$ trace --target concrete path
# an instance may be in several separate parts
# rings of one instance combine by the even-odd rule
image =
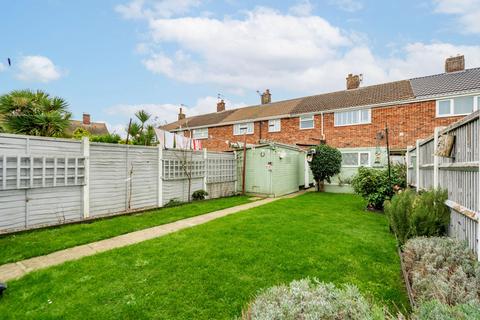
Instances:
[[[300,191],[300,192],[277,198],[268,198],[245,204],[197,216],[129,233],[103,240],[62,250],[47,255],[35,257],[13,263],[5,264],[0,266],[0,283],[19,278],[30,272],[41,269],[57,265],[68,261],[77,259],[113,249],[123,247],[166,235],[177,231],[202,224],[213,220],[222,217],[253,208],[284,198],[289,198],[297,196],[307,191]]]

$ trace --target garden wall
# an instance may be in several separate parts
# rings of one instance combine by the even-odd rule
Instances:
[[[157,147],[151,147],[98,143],[90,143],[87,138],[82,141],[4,134],[0,134],[0,234],[10,232],[66,223],[163,206],[171,200],[187,201],[189,197],[189,180],[191,180],[190,195],[197,190],[203,189],[208,191],[211,198],[231,195],[235,192],[236,174],[236,163],[234,154],[202,151],[172,150],[164,150]]]
[[[451,212],[451,219],[449,229],[450,236],[467,242],[470,248],[480,257],[480,250],[478,250],[480,230],[480,176],[479,172],[480,166],[479,156],[480,144],[480,131],[479,110],[458,122],[444,128],[436,128],[433,136],[424,140],[418,140],[415,147],[409,148],[407,152],[407,158],[408,169],[407,180],[410,185],[415,187],[419,190],[425,190],[433,188],[440,188],[448,190],[448,199],[446,203]],[[454,136],[453,148],[449,157],[441,157],[436,155],[441,137],[447,135]]]

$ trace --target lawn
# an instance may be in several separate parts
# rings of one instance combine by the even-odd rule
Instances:
[[[202,225],[128,247],[118,249],[29,274],[23,278],[9,283],[9,287],[0,301],[0,314],[5,318],[35,319],[40,318],[98,319],[230,319],[240,315],[242,309],[259,289],[305,277],[315,277],[323,281],[339,284],[353,283],[375,303],[386,303],[393,311],[397,306],[402,309],[408,304],[401,276],[400,266],[394,238],[389,232],[385,216],[364,211],[364,203],[354,195],[308,193],[295,198],[281,200],[216,220]]]
[[[63,249],[108,238],[134,231],[168,223],[190,217],[243,204],[250,202],[248,197],[242,196],[238,196],[194,202],[176,207],[164,208],[142,212],[135,214],[119,216],[98,220],[93,220],[87,223],[74,224],[57,227],[36,230],[4,236],[0,236],[0,265],[32,257],[46,254]]]

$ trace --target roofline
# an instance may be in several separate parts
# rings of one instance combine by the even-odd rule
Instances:
[[[369,108],[373,108],[386,107],[395,105],[429,101],[440,98],[450,98],[455,96],[480,93],[480,88],[474,89],[452,92],[441,94],[430,95],[417,97],[412,99],[398,100],[382,103],[355,106],[325,110],[308,112],[284,114],[274,116],[233,121],[223,122],[210,125],[205,125],[192,127],[178,128],[170,130],[172,132],[187,130],[226,126],[241,123],[263,121],[268,120],[298,117],[304,115],[315,115],[348,110],[355,110]]]

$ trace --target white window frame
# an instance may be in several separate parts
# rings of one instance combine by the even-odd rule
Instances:
[[[234,124],[233,129],[233,135],[237,135],[236,136],[240,135],[244,135],[244,132],[242,132],[242,127],[246,127],[246,129],[247,129],[245,134],[248,135],[254,134],[254,123],[252,122],[247,122],[243,123],[240,123]]]
[[[192,138],[195,139],[199,140],[202,139],[208,139],[209,137],[208,132],[208,128],[198,128],[192,130]]]
[[[465,97],[469,97],[471,95],[466,95],[464,96],[460,96],[446,99],[442,99],[436,100],[436,116],[437,118],[448,117],[465,116],[471,114],[471,112],[469,113],[456,114],[454,113],[455,109],[455,98]],[[450,101],[450,110],[449,114],[439,114],[439,103],[445,101]],[[478,110],[478,100],[480,96],[476,95],[473,96],[473,108],[472,112],[474,112]]]
[[[363,109],[347,110],[342,111],[334,112],[334,127],[340,127],[347,126],[360,125],[371,124],[371,108],[367,109]],[[346,113],[349,112],[359,112],[359,118],[358,116],[359,122],[355,123],[339,124],[337,124],[336,117],[341,113]],[[362,121],[361,118],[361,112],[364,110],[368,110],[368,120],[366,121]]]
[[[299,129],[302,130],[314,129],[315,127],[315,120],[314,115],[304,115],[299,117]],[[312,121],[312,126],[310,127],[302,127],[302,122],[306,122],[304,121]]]
[[[268,132],[280,132],[281,130],[281,119],[272,119],[268,120]]]
[[[357,153],[357,165],[344,165],[343,162],[341,166],[345,168],[353,168],[366,167],[370,167],[371,165],[371,153],[368,151],[342,151],[341,154]],[[368,156],[368,164],[366,165],[362,165],[361,162],[361,154],[367,154]]]

